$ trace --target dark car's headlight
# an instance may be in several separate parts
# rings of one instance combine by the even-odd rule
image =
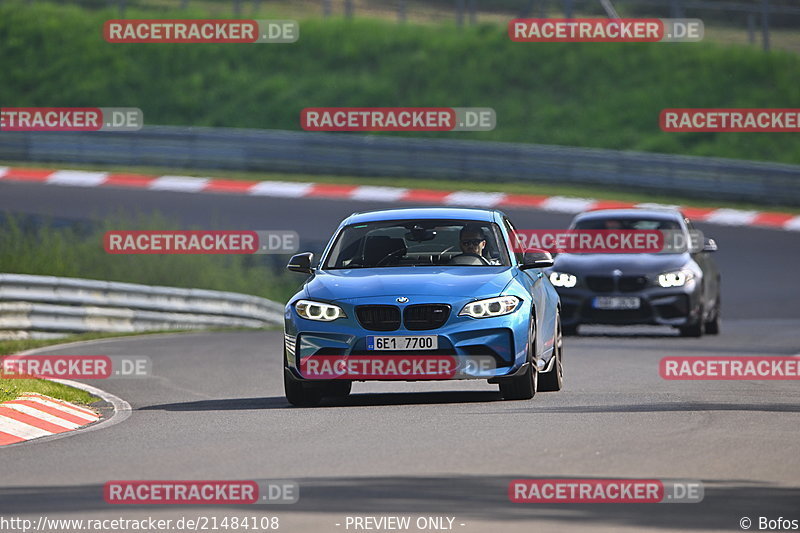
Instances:
[[[500,316],[511,313],[515,310],[521,301],[517,296],[508,295],[479,300],[466,304],[459,313],[459,316],[469,316],[475,318],[483,318]]]
[[[666,272],[659,275],[657,281],[659,286],[666,288],[684,286],[689,281],[693,279],[694,275],[691,270],[683,269],[681,270]]]
[[[563,272],[554,271],[550,273],[549,278],[552,284],[556,287],[560,287],[571,288],[575,286],[577,282],[577,278],[575,275]]]
[[[340,307],[332,304],[307,300],[298,300],[294,305],[298,314],[303,318],[320,321],[332,321],[341,318],[346,318],[346,315]]]

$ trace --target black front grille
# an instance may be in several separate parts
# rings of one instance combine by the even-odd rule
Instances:
[[[620,292],[634,292],[642,290],[646,287],[647,283],[647,278],[644,276],[624,276],[619,278],[618,284]]]
[[[586,279],[587,285],[592,292],[603,293],[609,293],[617,291],[622,292],[634,292],[642,290],[647,286],[647,278],[644,276],[623,276],[616,278],[609,276],[588,276]]]
[[[405,307],[403,318],[406,329],[414,331],[435,329],[444,325],[448,318],[450,313],[450,306],[446,304],[418,304]]]
[[[614,292],[614,280],[612,277],[604,276],[587,276],[586,280],[588,288],[595,292]]]
[[[401,322],[401,315],[398,307],[389,305],[363,305],[356,307],[355,311],[359,322],[365,329],[375,331],[393,331],[399,329]]]

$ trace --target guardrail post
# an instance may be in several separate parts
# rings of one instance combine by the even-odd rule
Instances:
[[[332,13],[332,9],[331,0],[322,0],[323,12],[323,16],[326,18],[330,17]]]
[[[755,44],[756,40],[755,33],[755,15],[752,13],[748,13],[747,18],[748,40],[751,45]]]
[[[763,47],[766,52],[770,49],[769,22],[769,15],[770,9],[769,4],[769,0],[762,0],[762,31]]]
[[[407,19],[407,14],[406,12],[407,4],[406,0],[398,0],[398,10],[397,14],[399,23],[404,23]]]
[[[684,18],[684,11],[683,6],[681,0],[670,0],[670,14],[671,18]]]
[[[565,18],[570,19],[574,18],[573,17],[574,12],[573,5],[573,0],[563,0],[563,5]]]
[[[353,0],[345,0],[344,7],[344,9],[345,17],[349,19],[353,18],[354,14],[354,9]]]
[[[468,0],[469,4],[468,3],[469,21],[470,25],[475,25],[477,22],[477,0]]]
[[[464,22],[464,0],[455,0],[456,18],[456,23],[459,28],[463,26]]]

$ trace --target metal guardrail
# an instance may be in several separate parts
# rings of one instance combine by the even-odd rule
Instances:
[[[136,132],[3,132],[0,136],[0,160],[40,162],[163,167],[373,176],[588,185],[694,197],[768,204],[800,205],[800,166],[726,159],[528,144],[268,130],[150,126]]]
[[[13,274],[0,274],[0,338],[50,337],[70,333],[99,332],[133,332],[153,330],[192,329],[215,327],[237,327],[256,328],[283,322],[284,305],[270,300],[238,293],[144,285],[83,279]]]

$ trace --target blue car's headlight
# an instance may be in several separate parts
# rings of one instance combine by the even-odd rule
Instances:
[[[694,277],[692,271],[687,269],[676,271],[663,273],[658,276],[658,284],[662,287],[666,288],[673,287],[679,287],[684,285]]]
[[[494,317],[512,313],[518,306],[522,299],[515,296],[508,295],[479,300],[466,304],[459,313],[459,316],[469,316],[475,318],[481,318]]]
[[[307,300],[298,300],[294,305],[297,312],[302,318],[320,321],[332,321],[341,318],[346,318],[344,311],[338,306],[331,304]]]

